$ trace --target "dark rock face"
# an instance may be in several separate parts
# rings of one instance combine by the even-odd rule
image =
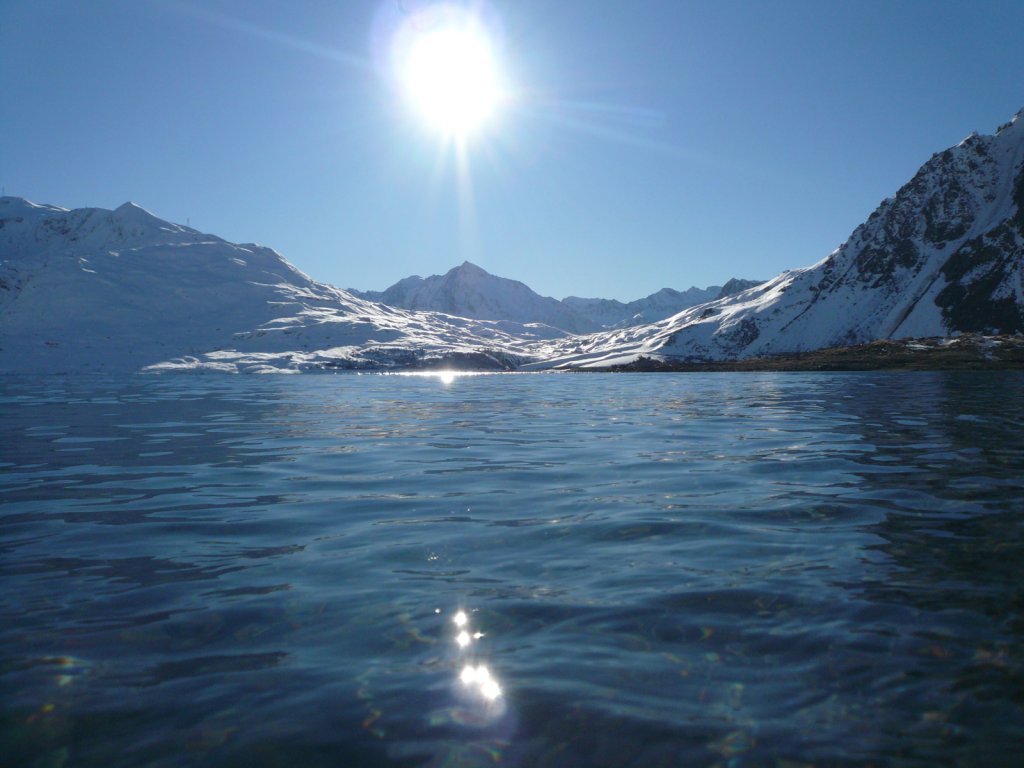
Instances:
[[[743,319],[733,326],[720,334],[720,343],[731,346],[737,350],[741,350],[745,348],[755,341],[761,333],[758,325],[753,319],[748,317]]]
[[[936,302],[951,327],[959,331],[987,333],[1024,333],[1024,305],[1021,301],[1024,285],[1022,281],[1022,261],[1024,257],[1024,168],[1019,170],[1011,193],[1016,212],[988,231],[963,243],[943,265],[942,272],[948,284],[937,296]]]
[[[957,146],[934,155],[896,195],[894,199],[884,202],[868,221],[854,232],[851,243],[860,247],[854,258],[858,280],[873,287],[894,284],[901,271],[920,270],[923,255],[934,249],[941,250],[967,235],[985,209],[997,201],[999,169],[991,148],[996,138],[973,135]]]

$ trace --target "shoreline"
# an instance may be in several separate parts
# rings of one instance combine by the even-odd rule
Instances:
[[[990,336],[964,335],[950,338],[938,337],[920,339],[880,340],[864,344],[829,348],[807,352],[781,354],[740,360],[712,361],[642,357],[631,363],[590,370],[606,372],[742,372],[924,370],[1024,370],[1024,336]]]

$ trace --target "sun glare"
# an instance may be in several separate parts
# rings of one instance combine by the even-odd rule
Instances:
[[[409,57],[406,83],[415,106],[430,123],[447,133],[463,134],[473,130],[483,123],[493,110],[497,99],[497,87],[490,55],[485,41],[468,30],[452,28],[439,30],[422,36],[416,41]]]
[[[463,139],[478,131],[495,117],[503,97],[503,88],[491,35],[480,19],[467,9],[446,5],[433,7],[430,13],[422,12],[408,18],[396,36],[397,77],[408,101],[427,126],[445,136]]]

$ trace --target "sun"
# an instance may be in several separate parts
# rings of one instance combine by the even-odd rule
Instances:
[[[479,131],[495,118],[504,96],[504,90],[492,40],[486,27],[473,14],[448,6],[443,13],[418,17],[408,21],[398,37],[398,78],[406,98],[425,125],[445,136],[463,139]]]
[[[486,40],[472,30],[463,28],[446,28],[423,34],[416,39],[410,52],[405,75],[405,84],[413,104],[428,123],[446,133],[462,135],[472,132],[484,124],[493,113],[499,98],[499,88],[490,51]]]

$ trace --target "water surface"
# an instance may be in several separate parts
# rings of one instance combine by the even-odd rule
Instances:
[[[858,374],[498,375],[454,378],[382,376],[49,378],[0,378],[0,764],[48,766],[577,766],[1012,765],[1024,746],[1024,377],[1018,374],[864,373]]]

